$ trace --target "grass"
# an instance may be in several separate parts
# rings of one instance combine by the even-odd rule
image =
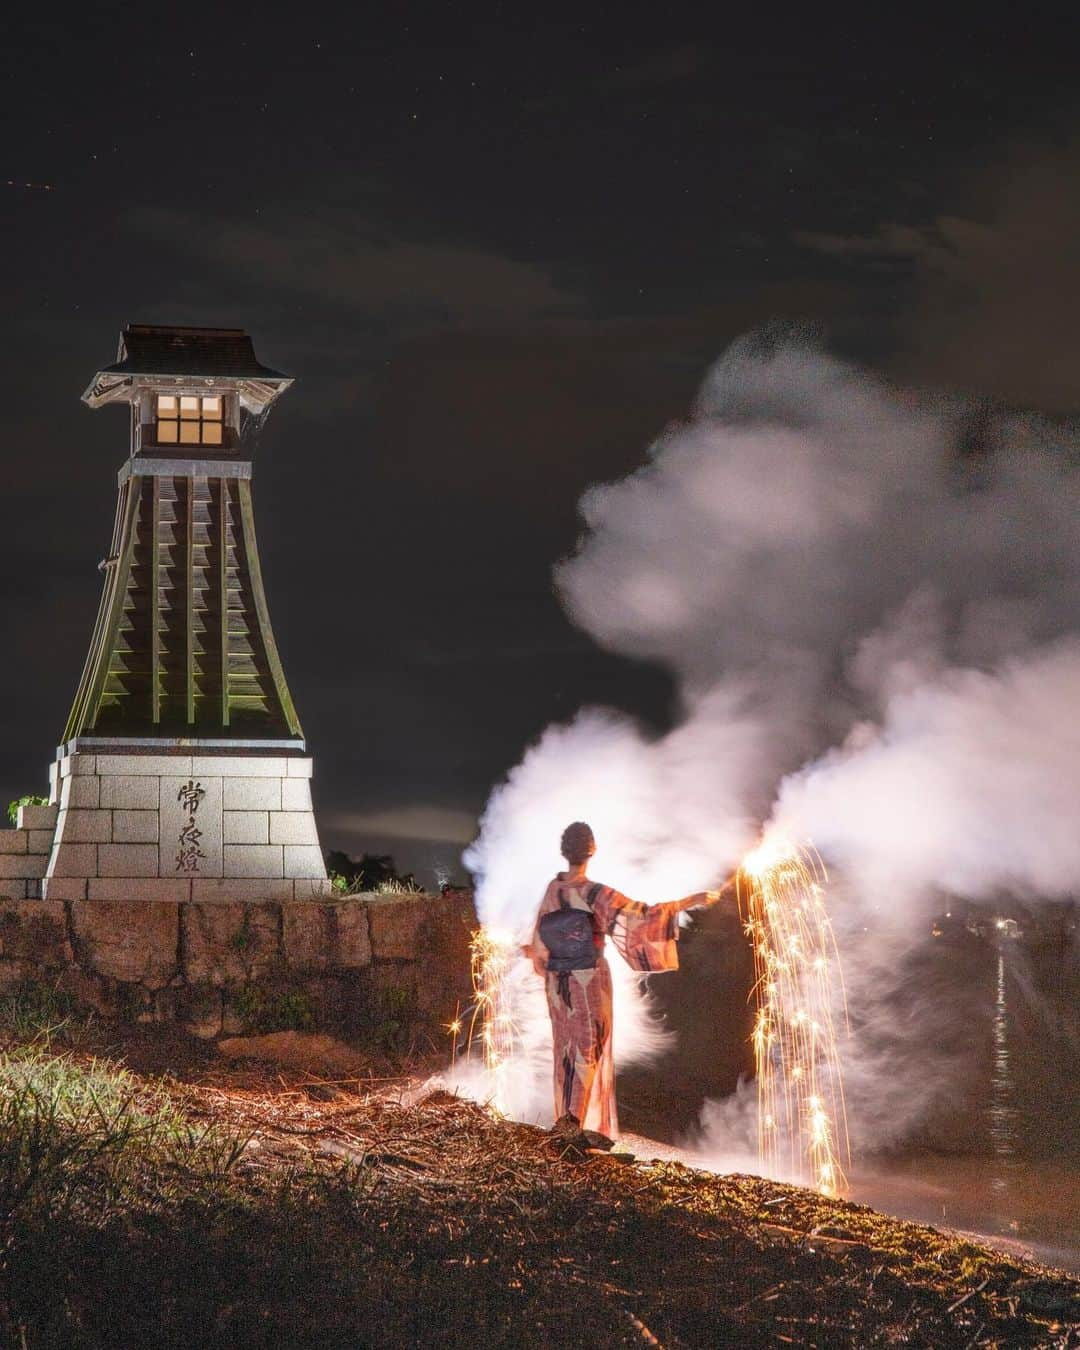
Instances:
[[[372,884],[361,874],[351,880],[341,873],[330,871],[329,876],[334,893],[341,896],[368,895],[372,894],[389,895],[424,895],[426,891],[410,876],[385,879]]]
[[[479,1107],[439,1092],[415,1103],[401,1097],[403,1084],[360,1079],[334,1083],[253,1066],[222,1068],[209,1059],[185,1062],[177,1044],[166,1047],[180,1076],[152,1074],[102,1055],[114,1030],[58,1018],[46,1000],[7,1001],[0,1011],[0,1339],[23,1350],[89,1346],[219,1347],[520,1346],[906,1345],[944,1347],[1075,1345],[1076,1282],[928,1229],[757,1178],[709,1176],[675,1164],[635,1162],[585,1151],[581,1140],[505,1122]],[[158,1051],[149,1031],[124,1043],[131,1063]]]
[[[386,895],[424,895],[423,888],[413,880],[407,879],[391,879],[378,883],[374,888],[374,893]]]
[[[66,1216],[139,1202],[150,1190],[159,1198],[167,1196],[169,1184],[214,1184],[225,1178],[243,1151],[243,1140],[208,1126],[194,1126],[168,1097],[156,1095],[126,1070],[111,1064],[79,1064],[68,1054],[55,1054],[45,1045],[31,1045],[0,1054],[0,1211],[18,1224],[46,1214],[53,1222]]]

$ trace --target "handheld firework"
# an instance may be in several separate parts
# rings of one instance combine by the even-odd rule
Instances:
[[[825,869],[816,854],[797,847],[778,836],[769,836],[742,861],[738,876],[738,903],[754,951],[756,1015],[753,1034],[758,1090],[758,1152],[764,1170],[811,1183],[824,1195],[835,1196],[846,1188],[840,1155],[850,1158],[841,1071],[834,1013],[840,1011],[846,1024],[846,1007],[839,958],[825,900]]]
[[[470,949],[473,1002],[469,1015],[466,1054],[472,1054],[474,1044],[479,1038],[484,1066],[491,1089],[491,1104],[499,1111],[505,1110],[504,1093],[500,1091],[503,1077],[515,1051],[515,1026],[507,976],[511,964],[518,954],[518,949],[508,938],[482,927],[472,934]],[[462,1021],[454,1019],[455,1051]]]

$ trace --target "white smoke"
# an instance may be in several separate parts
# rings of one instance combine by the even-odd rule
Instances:
[[[882,723],[855,726],[844,744],[782,782],[775,816],[787,834],[810,838],[863,894],[888,899],[947,892],[980,901],[1007,891],[1036,897],[1065,898],[1077,889],[1080,879],[1080,640],[1068,639],[1007,660],[996,670],[947,669],[913,682],[905,671],[902,688],[887,701]]]
[[[941,892],[988,900],[1005,890],[1057,897],[1080,891],[1080,630],[1080,479],[1074,435],[1040,420],[907,396],[787,334],[771,332],[738,341],[707,375],[694,417],[656,442],[644,467],[624,480],[590,489],[581,503],[586,529],[577,554],[560,565],[556,577],[570,615],[605,647],[666,665],[678,678],[682,703],[679,727],[659,738],[615,714],[591,711],[545,734],[492,797],[467,862],[478,878],[482,920],[525,936],[545,883],[558,865],[555,843],[568,820],[589,819],[600,842],[595,875],[643,900],[670,898],[704,887],[734,865],[768,817],[816,845],[839,878],[832,901],[863,1044],[848,1055],[855,1135],[867,1142],[901,1134],[929,1104],[928,1093],[903,1095],[907,1049],[926,1037],[918,1006],[893,1004],[905,960]],[[659,1047],[646,1010],[631,997],[637,982],[624,980],[615,1054],[621,1062]],[[881,1053],[888,1039],[893,1080],[881,1083]],[[722,1134],[737,1113],[728,1107],[711,1113]]]
[[[750,775],[762,741],[761,730],[744,712],[736,691],[718,690],[700,702],[695,720],[662,739],[649,738],[630,720],[607,711],[587,710],[568,725],[549,728],[493,795],[482,819],[480,840],[465,857],[470,868],[479,875],[478,909],[484,924],[513,943],[528,940],[543,890],[560,865],[558,842],[564,826],[574,819],[589,819],[600,845],[592,873],[636,898],[652,902],[693,893],[717,878],[724,858],[737,858],[753,840],[755,828],[738,793],[738,782]],[[552,1115],[550,1034],[542,984],[525,961],[514,972],[520,1053],[511,1072],[503,1074],[497,1094],[501,1106],[515,1117],[549,1123]],[[640,992],[640,979],[616,958],[612,962],[615,998],[614,1047],[617,1064],[646,1060],[668,1045]]]

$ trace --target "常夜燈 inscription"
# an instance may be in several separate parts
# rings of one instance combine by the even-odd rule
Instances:
[[[206,854],[201,847],[202,832],[196,824],[196,816],[207,791],[192,779],[180,786],[176,797],[186,816],[179,833],[176,857],[176,870],[184,872],[199,872],[199,862],[206,859]]]

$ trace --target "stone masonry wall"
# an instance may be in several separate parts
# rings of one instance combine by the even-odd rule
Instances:
[[[58,805],[24,806],[19,808],[16,829],[0,828],[0,895],[19,899],[37,895],[48,865],[58,813]]]
[[[189,902],[29,899],[3,895],[10,883],[0,880],[0,994],[42,983],[103,1015],[139,1022],[176,1022],[201,1038],[301,1025],[357,1038],[378,1034],[389,1018],[432,1025],[448,1022],[470,1000],[469,941],[477,923],[470,891],[431,895],[363,895],[324,901],[243,901]]]

